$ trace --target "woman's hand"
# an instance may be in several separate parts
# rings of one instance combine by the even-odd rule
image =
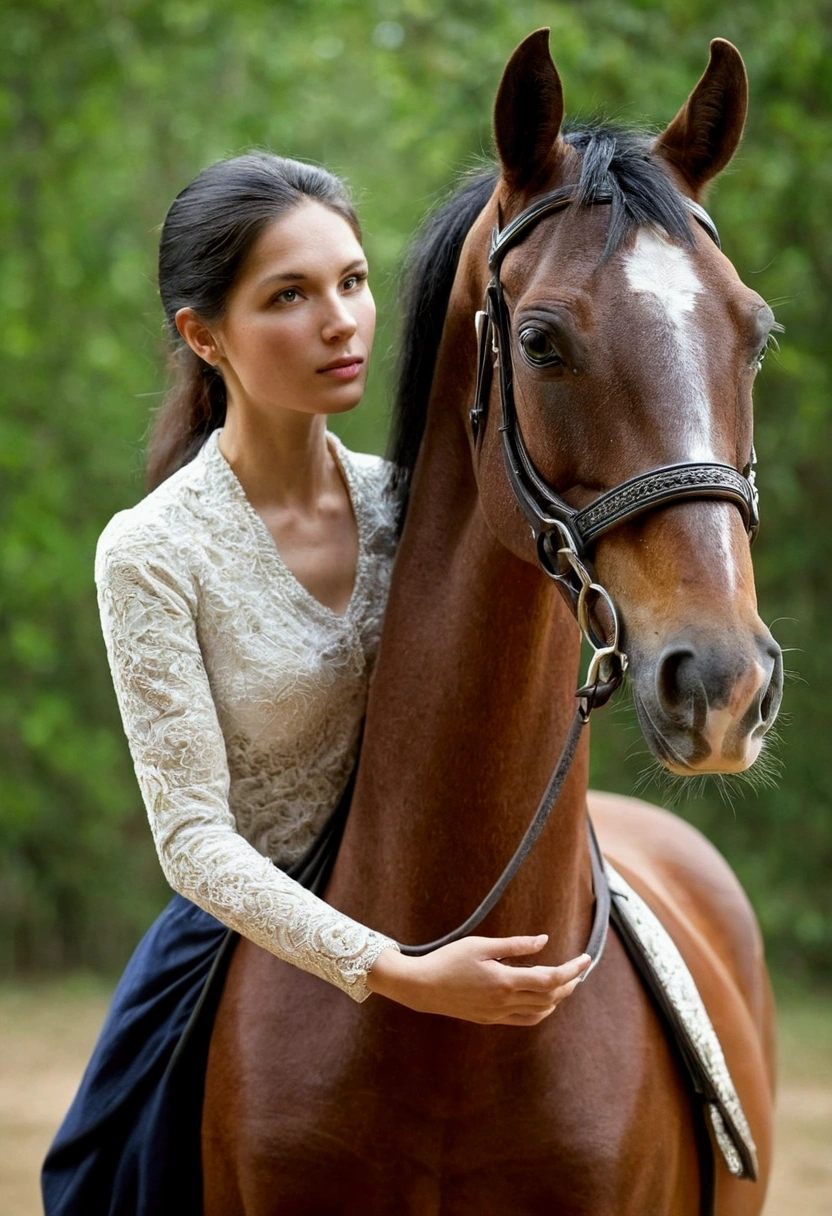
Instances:
[[[524,1026],[536,1025],[549,1015],[572,992],[592,960],[586,953],[560,966],[514,966],[503,960],[537,954],[547,944],[547,935],[502,938],[469,937],[438,949],[423,957],[409,957],[389,947],[378,956],[367,977],[369,989],[419,1012],[436,1013],[478,1023]]]

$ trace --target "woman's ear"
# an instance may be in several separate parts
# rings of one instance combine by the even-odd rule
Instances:
[[[190,348],[203,360],[214,367],[222,354],[216,337],[206,325],[190,307],[178,309],[174,318],[178,332]]]

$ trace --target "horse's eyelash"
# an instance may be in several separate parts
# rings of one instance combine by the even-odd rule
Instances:
[[[761,367],[766,353],[770,350],[779,351],[779,343],[775,334],[784,332],[784,326],[775,321],[766,339],[750,366],[758,371]]]

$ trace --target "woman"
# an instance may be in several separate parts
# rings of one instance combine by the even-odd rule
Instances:
[[[259,153],[217,163],[201,173],[175,200],[162,227],[159,287],[174,351],[175,380],[150,442],[147,498],[110,521],[98,544],[96,572],[103,629],[118,700],[162,867],[177,895],[140,944],[123,977],[82,1086],[45,1164],[46,1213],[164,1212],[174,1178],[197,1168],[202,1053],[184,1033],[229,928],[363,1001],[372,991],[418,1010],[489,1023],[536,1025],[571,991],[590,960],[585,955],[561,967],[513,967],[502,960],[542,950],[546,937],[469,938],[422,958],[405,957],[392,940],[336,911],[284,872],[307,852],[336,808],[355,765],[368,684],[378,643],[394,545],[394,508],[384,461],[348,452],[326,428],[327,417],[358,405],[366,379],[376,317],[358,223],[342,183],[320,168]],[[198,1211],[198,1185],[188,1191]]]

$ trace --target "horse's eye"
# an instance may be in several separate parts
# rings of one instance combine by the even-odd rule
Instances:
[[[556,350],[548,333],[536,326],[525,326],[520,330],[519,339],[521,352],[526,361],[533,367],[538,368],[555,366],[563,362]]]
[[[771,336],[769,336],[761,348],[757,353],[752,363],[752,368],[758,372],[761,367],[766,354],[769,349],[772,342]]]
[[[779,324],[775,323],[752,361],[751,366],[753,370],[759,371],[767,352],[774,348],[775,351],[779,350],[779,345],[776,334],[783,331],[783,326]]]

